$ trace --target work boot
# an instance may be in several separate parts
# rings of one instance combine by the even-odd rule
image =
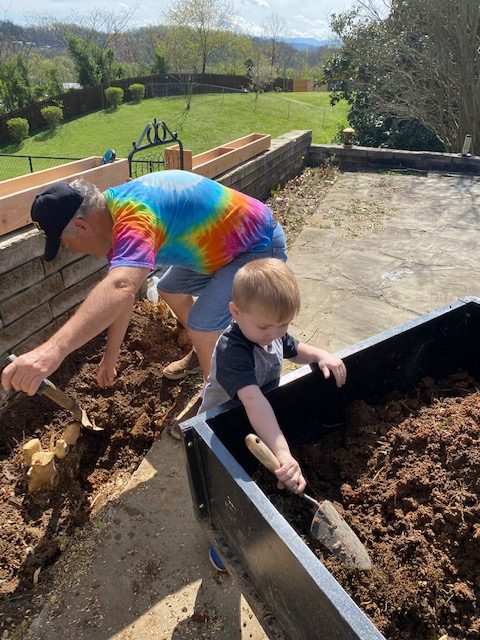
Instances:
[[[163,374],[167,379],[174,380],[181,379],[189,375],[201,372],[201,369],[197,354],[193,349],[189,353],[179,360],[171,363],[163,369]]]
[[[173,438],[177,440],[181,440],[181,431],[179,425],[182,422],[197,415],[199,409],[202,401],[201,393],[197,393],[188,403],[184,409],[176,416],[171,425],[168,432]]]

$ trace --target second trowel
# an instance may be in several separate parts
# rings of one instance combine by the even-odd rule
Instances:
[[[44,395],[63,408],[71,412],[75,419],[85,428],[95,431],[102,431],[103,429],[95,425],[94,421],[92,422],[87,415],[86,411],[80,407],[76,400],[59,389],[47,378],[42,381],[36,393],[39,395]],[[10,354],[7,358],[9,362],[14,362],[16,358],[15,354]]]

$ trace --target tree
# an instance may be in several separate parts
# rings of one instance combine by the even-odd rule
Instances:
[[[286,82],[288,75],[288,69],[292,64],[296,53],[293,47],[285,43],[280,43],[278,50],[278,58],[279,72],[283,80],[283,89],[285,92],[287,84]]]
[[[38,23],[42,26],[43,30],[49,32],[66,46],[70,55],[74,62],[80,84],[85,85],[94,85],[123,76],[123,68],[116,60],[115,50],[121,50],[124,45],[124,32],[129,21],[136,9],[135,4],[126,8],[120,13],[101,8],[97,8],[84,15],[73,13],[71,23],[60,22],[48,16],[38,16]]]
[[[281,36],[285,31],[285,20],[277,14],[273,13],[268,16],[263,25],[263,27],[268,43],[270,64],[271,68],[271,81],[278,73],[277,65],[278,63],[278,49]]]
[[[55,96],[63,92],[62,78],[60,76],[60,67],[55,59],[50,60],[36,54],[30,59],[29,69],[29,73],[33,86],[33,92],[37,100]]]
[[[271,80],[271,68],[270,59],[265,54],[262,46],[258,46],[257,42],[253,48],[253,54],[251,59],[246,62],[250,63],[248,74],[251,80],[252,89],[258,94],[260,92],[264,90]]]
[[[326,66],[325,75],[335,93],[334,99],[344,97],[353,104],[350,120],[355,129],[359,125],[372,133],[376,129],[387,133],[407,127],[414,132],[416,124],[424,144],[428,136],[449,151],[460,152],[466,132],[472,135],[474,148],[480,150],[480,17],[480,2],[474,0],[390,0],[387,15],[376,8],[374,1],[359,1],[356,11],[334,16],[331,27],[343,40],[341,51]]]
[[[218,73],[223,73],[231,75],[245,75],[245,60],[252,52],[252,39],[244,35],[229,32],[225,32],[225,47],[218,51],[212,56],[210,66],[213,72]]]
[[[170,21],[177,29],[177,35],[184,38],[177,42],[178,47],[183,47],[187,50],[189,60],[195,59],[195,64],[199,65],[202,74],[205,74],[208,63],[218,51],[224,49],[228,40],[227,32],[235,13],[234,6],[230,0],[180,0],[167,11],[167,16]],[[193,71],[192,67],[188,71]]]
[[[100,84],[106,81],[121,77],[122,73],[122,69],[120,65],[115,62],[115,55],[113,49],[109,48],[102,49],[91,40],[70,34],[67,38],[69,51],[74,61],[77,70],[79,83],[84,86]]]
[[[30,54],[31,48],[30,44],[24,46],[22,41],[16,40],[18,31],[12,23],[8,22],[2,22],[0,34],[0,106],[1,110],[7,113],[25,106],[34,100],[32,88],[28,72],[28,58]]]
[[[25,59],[20,53],[9,58],[4,61],[0,61],[0,102],[4,111],[9,112],[19,109],[31,103],[34,99],[32,87],[28,75],[28,70]]]

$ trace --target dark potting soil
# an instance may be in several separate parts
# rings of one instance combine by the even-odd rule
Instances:
[[[276,489],[268,472],[261,472],[260,482],[273,502],[321,561],[388,640],[470,640],[480,638],[480,503],[480,400],[479,383],[463,373],[437,383],[425,378],[411,394],[393,397],[380,407],[358,401],[348,408],[344,430],[333,433],[314,446],[301,446],[294,451],[308,481],[307,494],[330,499],[367,548],[373,564],[372,571],[363,572],[347,567],[308,536],[313,513],[307,502]]]

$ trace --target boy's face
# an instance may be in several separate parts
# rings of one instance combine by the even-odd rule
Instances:
[[[273,340],[282,336],[287,332],[289,324],[291,320],[279,322],[277,318],[270,315],[259,308],[254,307],[247,312],[239,309],[234,302],[230,302],[229,308],[233,318],[237,323],[243,334],[247,339],[261,346],[265,346],[271,343]]]

